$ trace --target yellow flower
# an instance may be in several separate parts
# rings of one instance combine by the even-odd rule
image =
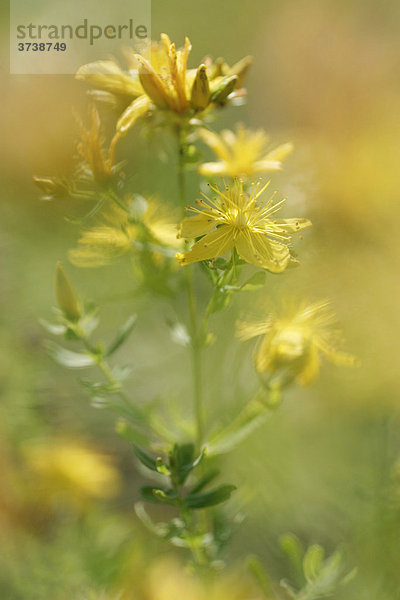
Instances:
[[[99,61],[84,65],[78,71],[76,77],[94,87],[123,98],[131,102],[117,122],[117,131],[124,135],[140,116],[144,115],[153,107],[170,111],[179,115],[193,115],[213,104],[224,104],[243,92],[237,89],[242,83],[251,61],[248,57],[230,67],[224,63],[219,69],[209,61],[200,65],[195,69],[188,70],[187,65],[191,44],[187,37],[183,48],[177,49],[166,34],[161,34],[161,41],[152,43],[139,54],[135,54],[132,49],[125,52],[130,68],[127,74],[113,60]]]
[[[120,485],[120,479],[119,474],[108,457],[100,454],[74,441],[63,440],[48,442],[44,444],[30,445],[25,448],[24,453],[27,464],[41,479],[41,487],[49,497],[62,494],[74,502],[79,502],[87,498],[106,498],[111,497],[119,491]]]
[[[292,259],[287,243],[292,242],[291,234],[299,231],[311,225],[310,221],[303,218],[274,220],[273,216],[281,207],[285,200],[274,203],[274,193],[264,205],[257,200],[269,184],[260,189],[260,182],[252,185],[250,194],[244,192],[242,180],[235,180],[233,184],[221,190],[217,187],[210,186],[210,189],[218,195],[212,199],[204,195],[205,200],[197,200],[197,206],[188,208],[195,216],[184,218],[180,226],[178,236],[185,238],[203,237],[193,245],[190,251],[177,254],[177,259],[182,266],[195,262],[220,257],[235,247],[240,257],[246,262],[276,273],[282,272]]]
[[[79,240],[77,248],[70,251],[69,256],[70,261],[77,266],[84,267],[98,267],[111,264],[113,260],[125,254],[137,251],[142,247],[143,243],[150,243],[149,249],[155,251],[162,246],[176,248],[181,245],[176,237],[176,225],[171,222],[171,216],[164,211],[153,201],[139,197],[130,204],[131,215],[114,205],[104,212],[100,223],[84,232]]]
[[[335,314],[331,311],[329,302],[322,301],[309,304],[303,302],[296,306],[287,307],[281,315],[268,314],[263,321],[251,323],[245,322],[238,322],[238,335],[243,340],[261,336],[255,351],[255,365],[258,372],[271,374],[286,373],[290,380],[294,378],[299,383],[304,386],[310,384],[318,375],[322,356],[326,357],[332,363],[338,365],[353,366],[356,362],[355,356],[336,350],[337,345],[341,340],[340,332],[335,327]]]
[[[291,143],[286,143],[268,151],[266,149],[269,139],[263,130],[252,131],[247,129],[242,125],[238,125],[236,132],[225,130],[219,135],[203,128],[200,132],[200,137],[214,152],[220,160],[216,162],[205,163],[199,167],[199,173],[208,176],[250,177],[260,173],[280,170],[282,166],[282,161],[292,151],[293,147]]]
[[[99,114],[94,104],[91,109],[91,126],[87,129],[81,124],[80,140],[77,147],[78,152],[84,162],[83,169],[81,174],[84,178],[102,185],[107,184],[117,171],[119,166],[114,165],[114,159],[116,146],[121,137],[118,132],[114,135],[108,148],[104,149],[104,143],[101,134],[101,126]]]

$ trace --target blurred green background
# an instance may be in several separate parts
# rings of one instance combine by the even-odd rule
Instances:
[[[332,299],[350,350],[361,358],[362,367],[350,371],[327,366],[311,389],[291,391],[269,422],[223,462],[226,478],[243,488],[236,501],[247,517],[238,530],[226,558],[231,565],[249,553],[257,553],[276,581],[289,574],[277,540],[280,535],[292,530],[306,544],[318,542],[331,551],[338,546],[346,548],[349,567],[358,566],[358,577],[336,597],[369,600],[400,599],[400,472],[398,366],[400,321],[400,246],[398,242],[400,127],[400,4],[394,0],[254,0],[247,2],[152,0],[152,38],[164,31],[180,45],[187,34],[193,45],[190,65],[195,65],[207,54],[226,57],[229,64],[250,53],[255,59],[247,84],[248,100],[244,107],[228,109],[215,124],[217,129],[239,122],[266,129],[275,143],[293,140],[296,150],[272,184],[288,197],[288,213],[308,216],[313,222],[313,231],[299,248],[301,267],[280,276],[269,275],[265,295]],[[6,600],[66,599],[100,597],[100,591],[140,577],[142,566],[152,557],[166,557],[172,552],[160,542],[150,540],[132,512],[141,479],[130,450],[115,434],[112,415],[92,409],[75,375],[54,364],[43,349],[46,336],[37,319],[51,317],[55,261],[67,262],[67,250],[74,246],[80,229],[63,218],[75,212],[67,202],[40,203],[31,175],[66,174],[72,169],[77,130],[74,112],[85,114],[86,100],[83,87],[70,76],[8,76],[8,13],[2,8],[1,112],[0,289],[0,597]],[[83,296],[100,303],[102,322],[99,335],[105,339],[132,312],[139,314],[139,327],[117,360],[135,365],[129,384],[138,403],[158,399],[160,405],[177,406],[190,418],[188,362],[185,352],[170,341],[167,321],[171,314],[163,301],[133,296],[127,262],[99,270],[80,270],[67,264],[68,272]],[[228,420],[232,410],[239,410],[256,386],[251,364],[251,348],[234,343],[231,322],[262,300],[250,295],[233,304],[225,316],[211,322],[218,340],[206,357],[207,405],[213,420]],[[176,189],[170,165],[159,161],[152,147],[134,130],[125,142],[134,189],[144,194],[162,190],[167,202],[174,204]],[[45,466],[57,445],[71,449],[76,444],[86,449],[104,475],[97,488],[85,491],[86,476],[75,478],[65,471],[74,469],[73,451],[59,460],[63,467]],[[193,172],[189,189],[194,196],[199,183]],[[38,445],[45,453],[34,460]],[[102,481],[110,496],[101,492]]]

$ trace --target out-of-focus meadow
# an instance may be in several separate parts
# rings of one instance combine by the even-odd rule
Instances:
[[[292,531],[306,544],[321,543],[329,552],[341,545],[346,551],[349,570],[357,565],[359,574],[336,597],[387,600],[400,599],[400,433],[399,424],[400,246],[398,242],[400,127],[400,4],[394,0],[295,0],[238,2],[152,0],[152,37],[165,30],[180,45],[187,33],[193,45],[191,58],[196,65],[204,55],[224,56],[230,63],[249,53],[254,56],[245,107],[227,109],[215,125],[219,130],[238,121],[266,129],[276,143],[294,140],[295,150],[271,185],[288,196],[290,206],[313,221],[312,231],[299,250],[301,266],[282,275],[267,275],[270,297],[330,298],[339,317],[348,349],[362,360],[359,369],[340,369],[327,364],[311,388],[293,389],[267,423],[230,456],[223,465],[233,483],[241,482],[241,492],[233,500],[246,516],[225,558],[235,566],[248,554],[257,554],[275,581],[290,575],[277,538]],[[172,345],[167,324],[170,313],[163,301],[133,296],[128,263],[123,261],[100,270],[80,270],[67,264],[67,250],[75,245],[80,228],[64,219],[77,213],[66,201],[40,202],[32,175],[66,174],[72,169],[77,131],[74,113],[86,112],[84,87],[68,76],[9,76],[7,60],[7,14],[2,10],[1,198],[0,203],[0,597],[6,600],[56,600],[101,599],[101,590],[134,589],[133,598],[160,599],[200,597],[178,570],[173,551],[148,535],[132,510],[141,479],[129,447],[115,433],[112,415],[91,407],[75,375],[54,364],[43,347],[47,337],[38,320],[52,315],[54,266],[61,259],[81,293],[101,305],[101,336],[107,338],[126,315],[136,312],[140,318],[134,334],[118,360],[134,364],[129,389],[138,402],[157,401],[190,418],[188,364],[184,349]],[[206,355],[207,410],[213,421],[229,419],[231,407],[238,409],[255,385],[250,345],[237,345],[230,323],[253,308],[245,295],[213,326],[218,340]],[[153,145],[135,130],[123,141],[135,190],[153,194],[155,182],[167,203],[174,203],[177,187],[168,164],[156,158]],[[238,585],[226,582],[216,594],[217,598],[248,598]],[[194,196],[199,184],[193,171],[189,184]]]

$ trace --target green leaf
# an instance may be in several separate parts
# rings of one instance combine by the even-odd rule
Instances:
[[[319,545],[313,545],[308,548],[303,560],[303,569],[306,580],[309,581],[316,579],[321,569],[324,558],[325,553],[323,548]]]
[[[191,488],[190,493],[191,495],[199,493],[205,487],[214,479],[218,476],[220,472],[219,470],[215,468],[209,471]]]
[[[289,559],[293,570],[293,574],[296,582],[300,587],[304,585],[305,581],[303,570],[303,565],[304,549],[298,537],[293,534],[289,533],[280,537],[279,541],[282,550]]]
[[[136,315],[131,315],[127,320],[123,326],[122,326],[113,342],[111,344],[106,352],[106,357],[110,356],[116,352],[122,345],[126,341],[133,329],[137,319]]]
[[[190,444],[175,445],[169,459],[170,464],[169,464],[171,471],[177,475],[178,481],[179,484],[183,484],[191,471],[201,462],[205,454],[204,448],[199,455],[194,459],[194,452],[195,448],[193,444],[189,443]]]
[[[213,298],[208,310],[210,314],[217,312],[224,309],[228,304],[231,298],[231,291],[227,287],[223,288],[220,288]]]
[[[81,353],[73,352],[62,347],[52,342],[47,342],[47,349],[49,353],[53,358],[58,363],[69,368],[83,368],[95,365],[96,363],[96,358],[92,354],[88,353]]]
[[[228,485],[222,485],[208,492],[201,494],[188,494],[184,501],[186,507],[190,509],[200,509],[220,504],[228,500],[233,492],[236,488],[236,486],[227,484]]]
[[[266,597],[269,598],[271,593],[271,589],[268,576],[265,570],[257,556],[251,555],[246,560],[247,567],[251,573]]]
[[[155,459],[154,459],[143,451],[137,446],[133,444],[134,451],[137,457],[141,463],[149,469],[153,471],[157,472],[157,463]]]

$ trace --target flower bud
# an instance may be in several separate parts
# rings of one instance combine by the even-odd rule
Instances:
[[[198,69],[192,86],[191,95],[191,103],[192,107],[196,110],[204,110],[208,106],[210,99],[210,92],[209,83],[206,71],[206,66],[203,64],[198,67]]]
[[[210,101],[218,104],[222,104],[226,101],[228,97],[236,87],[238,79],[238,75],[232,75],[234,76],[225,77],[219,82],[213,91],[211,95]]]
[[[156,106],[163,108],[170,108],[170,101],[165,85],[149,62],[139,55],[135,55],[139,63],[139,78],[143,88],[146,93]]]
[[[55,290],[56,300],[59,307],[66,317],[68,319],[72,321],[77,321],[81,316],[80,302],[60,262],[58,262],[56,267]]]

